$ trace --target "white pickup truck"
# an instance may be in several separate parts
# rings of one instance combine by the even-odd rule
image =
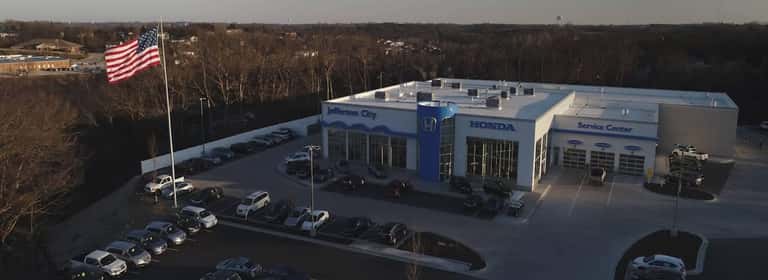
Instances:
[[[166,186],[170,184],[171,184],[171,176],[166,174],[162,174],[157,176],[150,182],[145,185],[145,192],[149,193],[153,193],[159,191]],[[174,181],[179,182],[184,182],[185,178],[183,177],[179,177]]]
[[[98,268],[111,277],[117,277],[127,272],[127,265],[125,261],[119,259],[115,256],[108,252],[100,250],[95,250],[87,254],[76,256],[70,260],[70,267],[87,266]]]
[[[709,155],[706,153],[699,153],[694,145],[689,145],[675,144],[671,154],[674,156],[679,156],[692,157],[698,160],[703,161],[708,160]]]

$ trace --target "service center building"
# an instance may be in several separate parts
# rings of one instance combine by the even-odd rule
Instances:
[[[656,171],[657,154],[667,154],[675,143],[696,145],[700,151],[727,157],[732,156],[735,138],[738,107],[725,93],[697,92],[551,84],[453,79],[438,79],[426,82],[410,82],[323,102],[321,119],[324,157],[334,160],[346,160],[416,170],[422,179],[430,181],[446,181],[452,176],[481,177],[506,180],[531,191],[552,166],[571,168],[603,167],[610,172],[636,176],[652,176]]]

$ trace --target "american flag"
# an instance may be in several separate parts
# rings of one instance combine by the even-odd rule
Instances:
[[[108,81],[111,84],[127,79],[144,70],[160,64],[160,57],[158,49],[158,33],[157,28],[153,28],[141,34],[139,38],[108,49],[105,52],[106,69]]]

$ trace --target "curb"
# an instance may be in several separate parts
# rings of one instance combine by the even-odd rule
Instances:
[[[696,265],[696,269],[687,271],[688,276],[689,275],[693,275],[694,276],[702,274],[704,270],[704,265],[706,254],[706,249],[708,248],[708,244],[709,242],[707,238],[697,233],[691,233],[697,236],[702,239],[702,243],[699,248]]]
[[[347,251],[369,255],[407,263],[417,264],[420,266],[427,267],[438,270],[463,274],[463,275],[474,276],[467,270],[458,270],[417,259],[395,254],[390,254],[378,251],[371,250],[349,245],[342,245],[322,240],[291,234],[279,232],[261,228],[228,221],[221,221],[220,225],[228,226],[237,228],[290,239],[297,240]],[[454,262],[451,260],[434,257],[433,258],[449,262]]]

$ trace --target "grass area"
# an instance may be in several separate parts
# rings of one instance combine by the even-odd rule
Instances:
[[[398,249],[414,252],[436,257],[456,260],[469,263],[471,271],[484,268],[486,264],[482,257],[470,248],[454,240],[429,232],[415,232],[412,237],[403,242]]]
[[[687,270],[692,270],[696,268],[697,259],[700,246],[703,241],[700,237],[689,232],[679,231],[677,237],[672,237],[669,230],[661,230],[650,234],[642,238],[633,244],[625,253],[617,265],[614,280],[623,280],[626,273],[627,264],[637,257],[659,254],[667,255],[677,257],[683,260]]]

